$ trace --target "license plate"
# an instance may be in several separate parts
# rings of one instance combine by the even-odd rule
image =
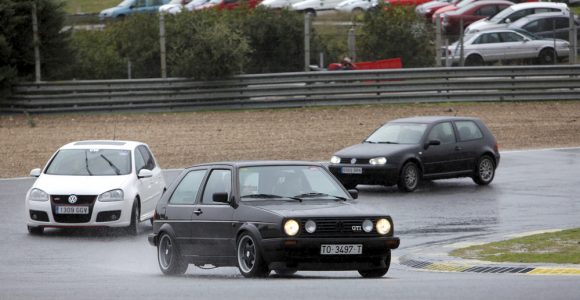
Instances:
[[[345,174],[362,174],[362,168],[360,167],[342,167],[342,173]]]
[[[363,248],[362,244],[323,244],[322,246],[321,244],[321,249],[320,253],[323,255],[353,255],[362,254],[362,248]]]
[[[56,209],[56,214],[88,214],[89,212],[89,207],[87,206],[57,206]]]

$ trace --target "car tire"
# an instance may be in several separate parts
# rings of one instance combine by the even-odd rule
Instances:
[[[42,227],[27,226],[27,227],[29,234],[34,235],[42,235],[44,232],[44,228]]]
[[[410,192],[414,191],[417,187],[419,183],[420,177],[420,172],[419,168],[416,163],[410,162],[406,162],[401,170],[397,186],[400,191],[405,192]]]
[[[488,155],[484,155],[479,158],[473,178],[474,182],[480,185],[486,185],[490,184],[493,180],[495,175],[495,163],[493,159]]]
[[[554,60],[555,53],[553,49],[551,48],[546,48],[541,51],[538,57],[538,60],[540,64],[554,64],[555,62],[555,58]]]
[[[287,268],[283,269],[275,269],[274,271],[278,276],[283,277],[289,277],[295,274],[298,271],[295,269],[290,269]]]
[[[385,275],[388,271],[390,266],[391,258],[391,254],[390,249],[387,256],[385,259],[385,263],[386,267],[385,268],[373,269],[362,270],[358,270],[359,274],[364,278],[379,278]]]
[[[270,271],[263,259],[260,246],[256,237],[252,234],[248,232],[245,232],[238,238],[236,250],[239,271],[243,276],[248,278],[257,277],[265,277],[269,275]]]
[[[474,54],[467,57],[464,64],[466,66],[482,66],[484,65],[484,61],[483,58],[479,55]]]
[[[181,275],[185,273],[188,267],[188,264],[185,260],[181,254],[179,247],[175,241],[175,239],[170,233],[163,232],[160,236],[157,248],[158,256],[158,260],[159,266],[162,272],[167,275]]]
[[[138,203],[139,199],[135,199],[133,203],[132,209],[131,212],[131,218],[129,226],[126,229],[127,233],[131,235],[138,235],[139,233],[139,226],[140,220],[139,222],[140,215],[140,211]]]

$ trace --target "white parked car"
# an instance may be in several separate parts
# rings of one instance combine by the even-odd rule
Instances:
[[[44,169],[33,169],[30,175],[38,178],[27,193],[25,202],[27,226],[30,233],[41,235],[46,227],[126,227],[130,233],[137,234],[139,230],[139,222],[153,218],[156,205],[167,186],[160,168],[147,145],[139,142],[114,140],[116,141],[83,141],[73,142],[63,146],[51,157]]]
[[[523,30],[501,29],[485,31],[465,36],[463,50],[464,66],[480,66],[490,62],[516,60],[534,60],[542,64],[551,64],[555,63],[557,59],[561,59],[567,57],[570,50],[568,41],[556,39],[543,39]],[[447,59],[454,64],[459,64],[461,55],[460,43],[456,42],[447,48]]]
[[[163,5],[159,7],[159,11],[160,13],[164,13],[175,14],[181,12],[183,8],[183,6],[189,3],[189,0],[172,0],[167,4]]]
[[[309,13],[316,14],[317,11],[333,10],[339,3],[344,0],[305,0],[296,3],[292,5],[291,10],[303,11]]]
[[[376,0],[347,0],[340,2],[335,8],[335,10],[343,12],[362,12],[367,10],[378,5],[378,1]]]
[[[264,0],[259,4],[257,5],[267,8],[291,8],[292,5],[299,2],[304,1],[302,0]]]
[[[554,12],[561,12],[564,14],[569,14],[569,8],[565,3],[547,2],[527,2],[525,3],[515,4],[503,10],[489,19],[483,19],[470,24],[465,30],[466,35],[486,30],[505,28],[511,23],[516,21],[521,18],[526,16],[539,13]]]

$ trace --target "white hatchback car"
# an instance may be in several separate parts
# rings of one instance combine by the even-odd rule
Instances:
[[[152,218],[158,201],[166,188],[164,177],[154,157],[146,144],[132,141],[83,141],[73,142],[63,146],[51,157],[44,169],[33,169],[30,175],[38,178],[27,193],[25,204],[28,230],[32,234],[42,234],[45,227],[127,227],[129,233],[137,234],[139,230],[139,222]]]

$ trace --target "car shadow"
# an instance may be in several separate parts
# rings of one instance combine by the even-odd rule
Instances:
[[[494,184],[483,186],[478,185],[468,178],[464,178],[462,179],[452,179],[430,180],[423,180],[415,191],[408,193],[402,192],[395,186],[365,185],[358,185],[356,189],[367,194],[386,194],[401,195],[401,196],[414,194],[419,195],[427,193],[432,194],[457,193],[470,193],[484,191],[494,191]]]
[[[142,236],[145,236],[152,232],[152,225],[148,222],[142,222],[140,225],[140,230],[138,235],[133,235],[127,232],[125,228],[94,227],[84,228],[45,228],[45,229],[42,235],[36,235],[33,237],[68,238],[91,239],[93,238],[97,239],[104,238],[138,238]]]

